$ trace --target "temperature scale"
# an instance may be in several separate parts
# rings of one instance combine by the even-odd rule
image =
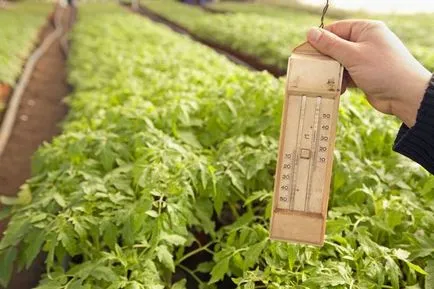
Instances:
[[[333,59],[320,53],[307,43],[305,43],[295,49],[289,59],[285,97],[275,181],[270,237],[274,239],[319,245],[323,244],[324,240],[328,201],[330,188],[336,128],[343,75],[343,66]]]

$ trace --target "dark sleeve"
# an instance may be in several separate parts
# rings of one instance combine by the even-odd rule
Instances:
[[[408,128],[405,124],[402,125],[398,133],[394,146],[394,151],[406,156],[421,165],[432,174],[434,174],[434,75],[431,80],[420,107],[418,111],[416,122],[412,128]]]

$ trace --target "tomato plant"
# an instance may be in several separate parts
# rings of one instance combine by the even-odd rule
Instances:
[[[47,19],[49,13],[53,6],[46,3],[33,3],[30,1],[23,1],[23,3],[20,2],[12,4],[6,8],[0,10],[0,37],[1,41],[0,50],[0,83],[4,83],[13,86],[21,72],[23,64],[37,41],[38,33]]]
[[[268,240],[268,227],[284,85],[283,81],[263,72],[253,72],[238,66],[204,46],[111,4],[87,4],[80,7],[78,22],[72,34],[72,45],[69,60],[69,81],[75,88],[68,100],[71,109],[60,136],[40,148],[33,159],[33,176],[22,188],[19,200],[1,199],[7,203],[17,205],[3,209],[1,217],[13,217],[0,244],[0,282],[7,285],[13,263],[20,268],[28,267],[40,251],[45,252],[47,269],[38,288],[153,288],[186,288],[187,284],[200,288],[224,287],[223,279],[240,288],[432,288],[434,227],[434,182],[426,172],[391,150],[398,124],[394,118],[382,116],[370,109],[360,93],[354,90],[342,97],[333,182],[325,246],[321,248],[289,244]],[[188,261],[204,252],[208,257],[192,264]]]

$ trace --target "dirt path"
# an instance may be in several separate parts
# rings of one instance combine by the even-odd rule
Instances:
[[[189,30],[159,15],[143,6],[141,6],[139,11],[133,11],[145,16],[154,21],[160,23],[164,24],[172,29],[173,31],[190,36],[192,39],[197,41],[213,49],[217,52],[226,56],[227,58],[236,63],[247,67],[253,70],[258,70],[260,71],[265,70],[277,77],[284,76],[287,72],[283,70],[271,65],[264,64],[256,57],[242,53],[224,45],[202,38],[189,31]]]
[[[45,141],[49,141],[60,132],[59,125],[68,110],[62,100],[70,91],[67,83],[66,58],[61,46],[61,41],[57,39],[40,59],[37,64],[22,98],[14,128],[4,152],[0,159],[0,193],[11,196],[16,195],[18,188],[30,177],[31,157],[40,145]],[[29,270],[15,275],[8,289],[23,289],[32,288],[36,286],[45,267],[40,257]],[[69,27],[70,20],[74,13],[70,9],[64,11],[62,22],[65,29]],[[41,36],[45,37],[55,29],[51,21],[44,27]],[[6,223],[0,221],[0,234],[5,229]]]

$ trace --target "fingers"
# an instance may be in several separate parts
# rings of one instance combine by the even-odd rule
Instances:
[[[349,41],[353,42],[357,42],[362,34],[366,31],[371,28],[385,26],[381,21],[369,20],[365,20],[355,19],[353,20],[346,20],[338,21],[326,26],[325,29],[342,38]]]
[[[363,30],[368,24],[371,21],[359,20],[341,20],[343,21],[338,21],[326,26],[325,29],[342,38],[349,41],[353,42],[357,42],[358,38]]]
[[[336,35],[329,31],[322,29],[316,28],[312,28],[308,33],[308,40],[311,44],[315,48],[322,53],[331,57],[335,59],[346,67],[351,66],[353,60],[357,55],[357,48],[356,44],[348,41]]]

